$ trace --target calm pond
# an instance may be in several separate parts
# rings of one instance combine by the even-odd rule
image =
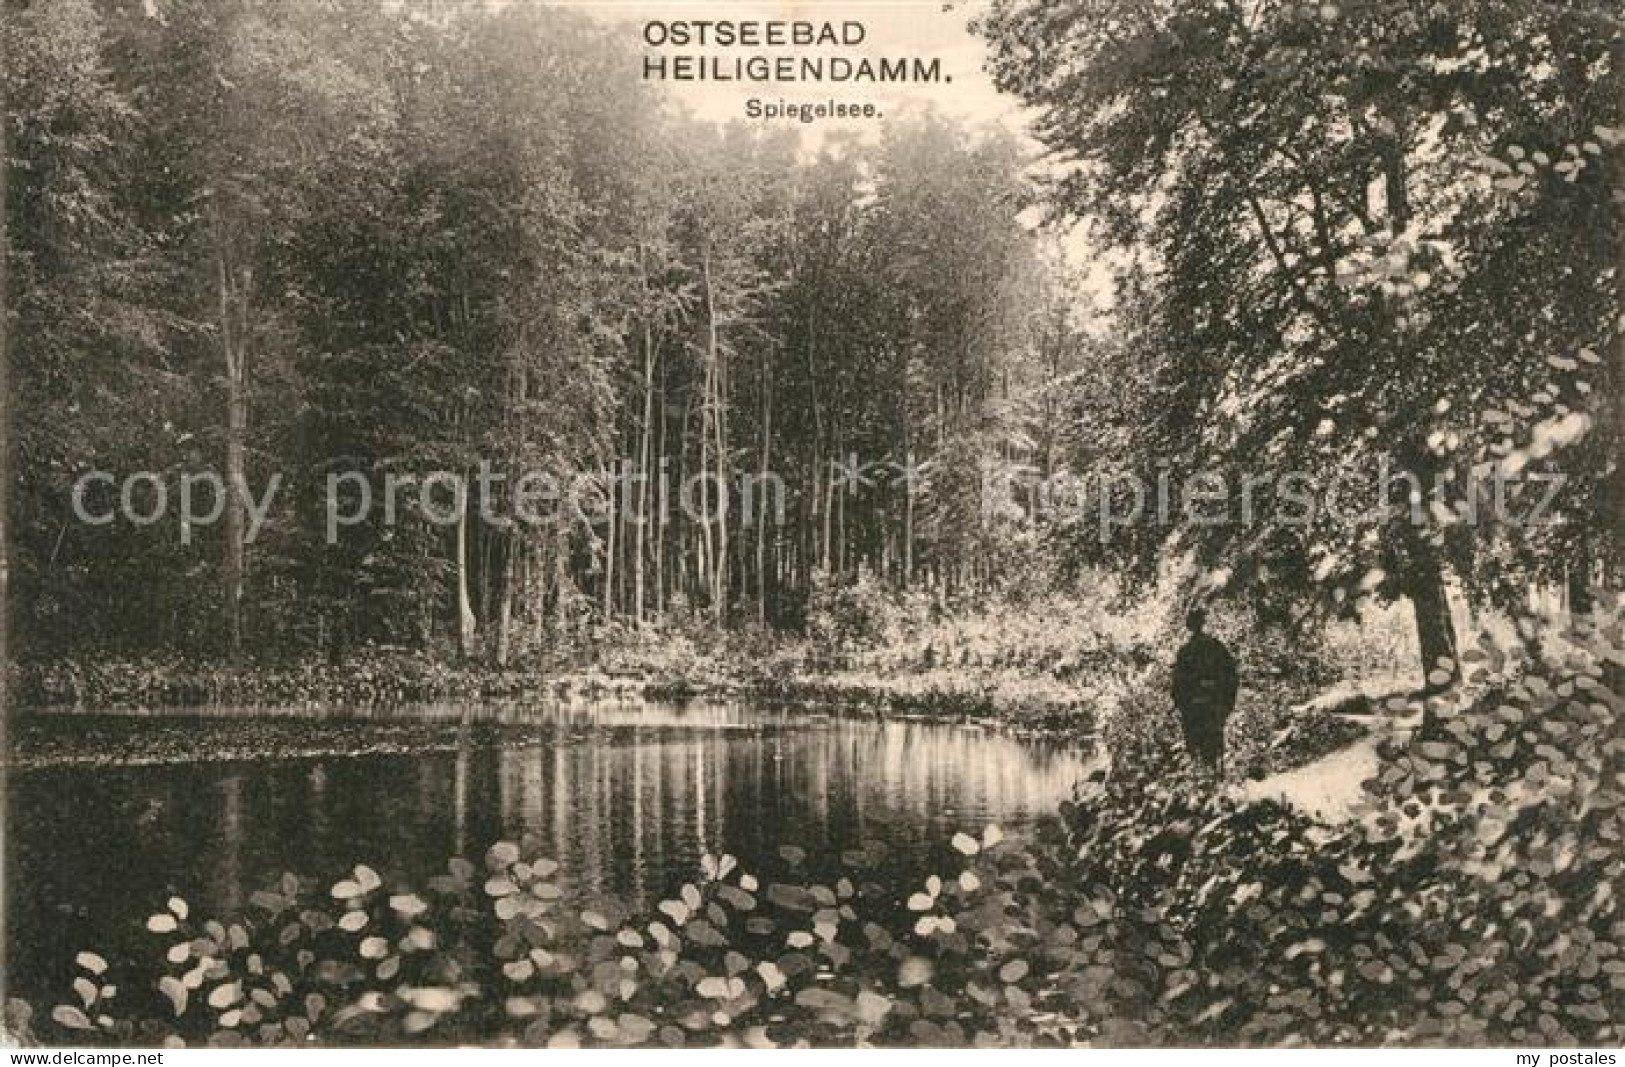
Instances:
[[[953,724],[901,722],[704,703],[673,707],[633,701],[515,707],[431,707],[384,713],[35,714],[17,722],[9,787],[5,875],[11,993],[52,1004],[68,991],[76,952],[93,947],[113,957],[152,940],[140,924],[170,893],[183,896],[201,917],[240,912],[249,894],[285,869],[334,880],[358,861],[421,881],[457,854],[478,858],[491,842],[534,833],[561,864],[564,890],[581,901],[609,895],[649,907],[697,873],[699,856],[709,851],[736,854],[748,871],[781,871],[780,845],[802,847],[813,870],[833,869],[841,852],[873,841],[886,845],[889,885],[910,886],[947,859],[952,833],[993,823],[1015,828],[1051,812],[1091,767],[1089,752],[1074,742],[1026,740]]]

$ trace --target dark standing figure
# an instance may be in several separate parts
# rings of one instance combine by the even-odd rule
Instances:
[[[1172,676],[1172,698],[1179,713],[1186,742],[1195,763],[1216,776],[1222,769],[1225,724],[1234,707],[1239,683],[1236,659],[1224,644],[1204,631],[1205,612],[1197,607],[1188,613],[1186,621],[1191,635],[1177,653]]]

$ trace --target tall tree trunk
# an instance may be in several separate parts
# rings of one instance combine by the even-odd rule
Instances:
[[[492,582],[495,569],[492,564],[493,535],[484,523],[478,523],[472,527],[478,565],[474,571],[478,576],[479,599],[475,607],[476,631],[483,627],[488,627],[493,618],[492,607],[494,600],[492,593]]]
[[[837,542],[835,559],[837,572],[844,576],[847,571],[848,525],[848,501],[857,490],[853,481],[855,475],[848,473],[848,483],[843,488],[837,501],[838,506],[836,532]],[[843,467],[847,462],[847,458],[842,458]],[[855,467],[855,457],[852,462]]]
[[[553,574],[556,569],[553,559],[555,546],[552,540],[538,542],[533,578],[535,602],[534,638],[539,648],[545,646],[551,621],[549,608],[553,587]]]
[[[9,169],[9,122],[0,120],[0,752],[10,754],[10,711],[9,578],[11,442],[10,398],[11,394],[8,318],[9,300],[8,258],[9,254],[7,190]],[[5,947],[9,942],[9,924],[5,908],[0,908],[0,974],[9,973]],[[9,115],[5,78],[0,76],[0,116]],[[8,69],[5,43],[9,35],[0,31],[0,70]],[[8,776],[0,764],[0,789],[4,788]],[[0,987],[0,997],[7,991]]]
[[[245,271],[237,276],[228,260],[227,234],[218,206],[214,219],[219,321],[226,390],[225,489],[221,578],[222,610],[227,656],[233,663],[240,660],[243,647],[242,607],[245,575],[246,498],[248,491],[246,475],[246,441],[248,417],[246,312],[248,276]]]
[[[726,443],[725,388],[721,365],[718,370],[717,414],[714,423],[715,445],[717,457],[717,545],[713,618],[720,626],[726,621],[731,593],[730,540],[728,524],[730,507],[729,494],[729,468]]]
[[[716,301],[709,245],[701,258],[707,321],[707,394],[706,409],[716,457],[716,481],[712,487],[716,492],[718,513],[715,546],[711,553],[712,617],[720,626],[727,611],[728,588],[727,467],[725,384]],[[707,520],[707,549],[711,550],[710,524]],[[707,423],[702,419],[702,434],[706,433]]]
[[[556,633],[562,636],[566,632],[568,619],[568,578],[569,536],[567,526],[560,524],[556,535],[554,567],[555,602],[555,621]]]
[[[1452,687],[1461,676],[1457,640],[1442,567],[1437,552],[1407,516],[1400,521],[1406,522],[1408,566],[1405,591],[1412,602],[1423,675],[1423,693],[1434,694]],[[1395,131],[1381,153],[1387,216],[1391,237],[1400,238],[1410,223],[1411,211],[1409,204],[1405,152],[1406,121],[1403,116],[1390,116]],[[1431,483],[1431,463],[1412,462],[1405,464],[1423,486]],[[1391,328],[1397,344],[1404,342],[1397,325]],[[1431,707],[1424,718],[1424,728],[1432,729]]]
[[[665,472],[667,460],[666,424],[667,406],[662,389],[659,406],[658,433],[654,442],[657,454],[652,457],[659,481],[654,506],[654,572],[655,616],[657,620],[663,620],[666,608],[666,531],[665,512],[668,505]]]
[[[1609,504],[1605,514],[1604,587],[1617,592],[1625,575],[1625,546],[1619,541],[1625,528],[1625,222],[1616,206],[1615,217],[1618,244],[1615,277],[1616,298],[1615,337],[1612,365],[1613,472],[1608,489]],[[1625,37],[1616,33],[1611,46],[1611,70],[1618,92],[1617,114],[1625,114]],[[1617,658],[1604,665],[1604,683],[1614,694],[1625,694],[1625,666]],[[1616,204],[1625,201],[1625,142],[1616,147]]]
[[[521,545],[515,532],[510,530],[504,541],[504,559],[498,596],[494,658],[497,667],[506,669],[509,664],[511,652],[513,596],[518,573],[518,561]]]
[[[700,437],[699,468],[700,502],[698,554],[696,571],[697,583],[711,596],[715,594],[712,573],[714,557],[713,534],[710,517],[710,492],[712,485],[709,479],[710,457],[710,436],[709,432],[710,400],[712,385],[712,367],[708,358],[706,365],[699,416],[699,433]]]
[[[461,512],[458,519],[455,542],[456,598],[460,654],[466,660],[473,659],[476,653],[476,617],[471,603],[469,565],[469,542],[468,535],[471,509],[469,505],[467,489],[459,489],[460,496],[458,505]]]
[[[1042,492],[1048,492],[1053,482],[1059,445],[1058,430],[1062,423],[1062,403],[1059,397],[1058,383],[1062,382],[1064,357],[1067,349],[1065,327],[1058,324],[1050,340],[1050,363],[1048,379],[1050,384],[1043,389],[1043,437]],[[1040,491],[1035,488],[1035,496]]]
[[[1406,592],[1412,603],[1424,680],[1424,692],[1431,694],[1448,689],[1459,678],[1460,668],[1456,634],[1442,568],[1430,548],[1422,547],[1413,554],[1406,583]]]
[[[1567,565],[1565,576],[1567,611],[1574,615],[1586,615],[1594,611],[1593,580],[1594,551],[1591,533],[1587,530],[1582,530],[1578,539],[1573,556]]]
[[[767,535],[768,519],[765,501],[758,501],[752,519],[757,523],[755,553],[758,624],[765,627],[767,620]],[[772,399],[772,373],[771,354],[764,361],[762,385],[762,437],[758,491],[765,491],[771,468],[772,429],[773,404]]]
[[[1616,301],[1615,342],[1613,355],[1612,402],[1614,469],[1609,494],[1611,499],[1607,517],[1610,543],[1603,553],[1612,581],[1605,584],[1616,590],[1623,584],[1621,571],[1625,566],[1625,546],[1619,542],[1625,531],[1625,219],[1620,219],[1621,209],[1615,206],[1618,248],[1615,275]],[[1616,34],[1611,47],[1612,72],[1619,94],[1617,114],[1625,114],[1625,35]],[[1616,147],[1616,205],[1625,201],[1625,141]],[[1616,663],[1610,669],[1616,694],[1621,691],[1620,683],[1625,667]]]
[[[914,497],[917,472],[913,450],[913,430],[910,418],[909,399],[905,388],[900,410],[903,433],[904,468],[902,478],[905,497],[904,502],[904,525],[902,541],[902,588],[908,591],[912,586],[914,571]]]
[[[245,574],[245,533],[246,521],[244,495],[247,491],[246,456],[247,405],[244,384],[240,375],[233,371],[228,376],[228,417],[226,460],[226,501],[223,532],[224,538],[223,587],[228,655],[234,663],[241,658],[243,646],[243,605]]]
[[[814,424],[814,436],[812,446],[811,488],[808,497],[808,515],[803,527],[803,587],[810,587],[812,569],[827,556],[827,535],[822,542],[818,539],[819,524],[824,512],[821,482],[825,474],[823,411],[819,387],[820,378],[816,358],[817,304],[809,309],[807,329],[806,361]]]
[[[823,457],[819,442],[815,439],[811,454],[809,491],[804,495],[799,542],[800,546],[800,567],[798,583],[801,589],[810,588],[812,573],[817,565],[820,549],[818,537],[818,526],[822,508],[822,473]]]
[[[831,458],[826,464],[823,503],[820,517],[821,535],[820,569],[827,575],[831,572],[833,564],[833,519],[836,503],[837,479],[835,475],[842,461],[840,453],[841,443],[840,430],[838,420],[831,434]]]
[[[603,586],[601,594],[601,608],[605,622],[610,620],[614,612],[614,591],[616,575],[616,563],[619,546],[618,530],[620,518],[618,494],[620,477],[620,463],[618,459],[614,461],[614,471],[610,478],[606,493],[607,501],[607,527],[604,557]]]
[[[694,580],[691,576],[691,554],[696,563],[699,550],[698,541],[694,534],[695,523],[686,516],[676,524],[672,554],[673,574],[673,590],[682,593],[691,603],[696,593]],[[684,402],[677,440],[675,484],[682,488],[690,477],[689,444],[688,440],[689,428],[694,416],[692,396]],[[686,504],[686,498],[679,492],[680,502]]]
[[[652,331],[646,321],[643,331],[644,364],[643,371],[643,404],[638,465],[640,479],[638,493],[638,513],[634,520],[633,561],[633,613],[635,624],[641,628],[644,622],[646,606],[645,581],[647,527],[650,521],[650,493],[654,395],[654,371],[655,353]]]

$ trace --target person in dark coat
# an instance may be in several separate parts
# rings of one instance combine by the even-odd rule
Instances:
[[[1186,743],[1196,765],[1217,776],[1222,770],[1225,723],[1234,708],[1239,682],[1237,661],[1224,644],[1204,631],[1206,616],[1204,609],[1195,608],[1188,613],[1186,622],[1191,635],[1178,651],[1172,673],[1172,697],[1179,714]]]

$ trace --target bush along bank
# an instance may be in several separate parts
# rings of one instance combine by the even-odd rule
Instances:
[[[1475,653],[1472,688],[1431,708],[1438,727],[1389,739],[1361,817],[1330,828],[1272,803],[1244,804],[1155,766],[1089,783],[1030,839],[1007,840],[993,827],[953,838],[960,861],[915,885],[881,885],[874,852],[855,848],[840,874],[814,878],[793,846],[773,875],[742,871],[730,857],[706,857],[697,879],[644,915],[605,902],[582,911],[562,905],[557,866],[522,844],[498,843],[476,864],[460,859],[417,888],[360,865],[330,885],[289,876],[253,896],[247,916],[204,921],[174,898],[151,914],[152,958],[115,960],[85,950],[72,994],[40,1011],[8,1005],[11,1031],[38,1040],[127,1044],[256,1044],[481,1041],[495,1044],[712,1045],[875,1044],[975,1045],[1247,1043],[1616,1046],[1625,1035],[1625,933],[1620,700],[1607,675],[1625,665],[1617,621],[1568,636],[1556,660],[1509,670],[1492,649]]]
[[[13,691],[22,707],[93,710],[174,709],[210,706],[274,707],[315,707],[379,706],[449,701],[508,701],[572,695],[662,698],[661,680],[593,669],[497,668],[477,663],[459,663],[407,652],[382,652],[356,656],[339,663],[313,662],[235,666],[171,659],[97,659],[24,666],[13,676]]]
[[[764,702],[827,707],[891,717],[914,717],[1002,726],[1010,731],[1088,737],[1095,726],[1090,690],[1019,672],[987,673],[958,671],[941,671],[912,674],[883,674],[878,672],[833,670],[826,673],[813,668],[799,672],[757,677],[748,682],[747,693]]]
[[[357,646],[343,661],[270,659],[234,667],[197,658],[95,654],[26,666],[13,679],[19,701],[26,706],[98,709],[158,709],[200,706],[311,707],[621,695],[664,701],[732,697],[893,717],[915,717],[993,725],[1015,732],[1083,737],[1094,733],[1101,697],[1124,687],[1166,704],[1167,678],[1153,665],[1171,661],[1179,637],[1161,624],[1166,604],[1139,604],[1127,611],[1098,591],[944,604],[923,593],[896,593],[868,580],[822,586],[809,604],[805,635],[751,627],[727,629],[685,612],[643,627],[599,623],[560,631],[518,650],[511,669],[459,659],[449,646],[418,650]],[[1242,716],[1248,734],[1268,739],[1285,725],[1281,712],[1323,686],[1329,668],[1312,656],[1298,655],[1294,671],[1285,671],[1279,649],[1248,639],[1246,693],[1261,712]]]
[[[806,657],[789,650],[772,659],[782,670],[765,669],[761,661],[703,660],[673,670],[668,664],[635,662],[510,669],[445,661],[403,651],[359,655],[338,664],[319,662],[234,666],[165,659],[93,659],[23,666],[13,676],[13,691],[22,707],[86,710],[155,710],[206,707],[311,708],[398,705],[457,701],[517,701],[555,697],[634,698],[676,703],[703,698],[736,698],[879,715],[1006,724],[1048,733],[1088,734],[1092,724],[1083,690],[1017,674],[993,680],[971,671],[888,677],[873,674],[817,673],[805,667]]]

